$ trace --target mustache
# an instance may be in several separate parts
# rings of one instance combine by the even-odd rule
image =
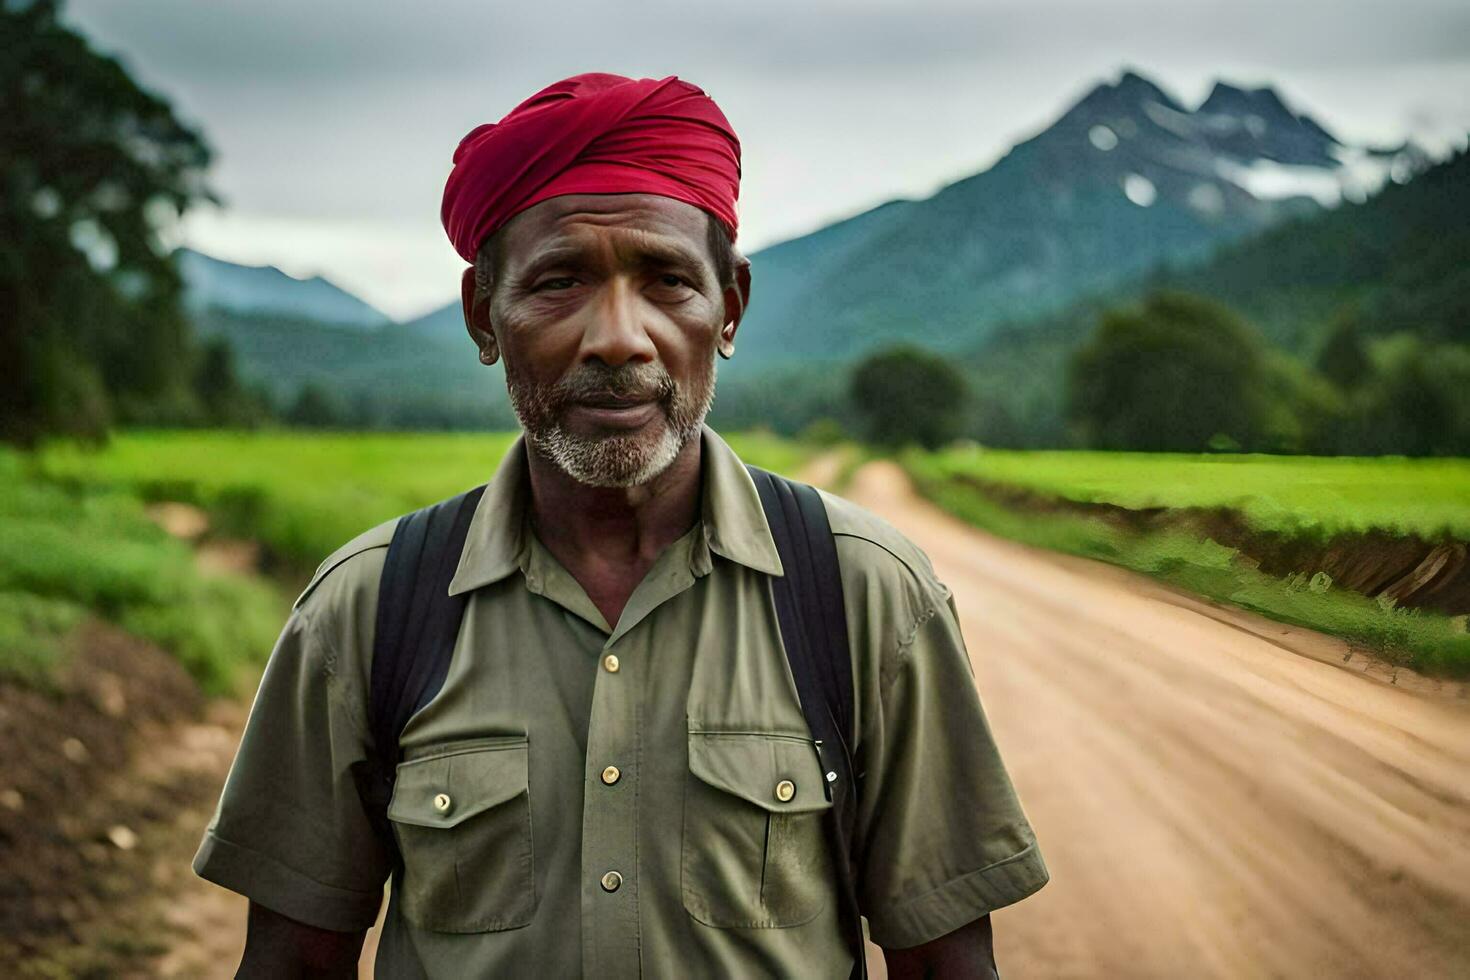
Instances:
[[[560,403],[605,399],[652,401],[664,401],[673,396],[676,390],[675,382],[662,365],[649,362],[612,367],[598,362],[589,362],[578,367],[574,373],[556,383],[553,388],[554,399]]]

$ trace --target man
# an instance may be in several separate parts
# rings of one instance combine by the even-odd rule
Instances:
[[[769,581],[783,572],[753,481],[729,446],[703,422],[714,395],[716,354],[730,358],[751,287],[749,262],[734,249],[740,146],[724,115],[700,89],[686,82],[589,73],[556,83],[462,141],[446,188],[443,221],[467,268],[462,289],[466,324],[485,364],[504,361],[511,401],[524,429],[479,499],[449,592],[469,596],[442,690],[406,723],[389,818],[403,862],[403,886],[392,889],[376,962],[379,977],[782,975],[847,977],[855,965],[839,926],[836,876],[822,837],[823,777],[783,651]],[[853,667],[860,795],[855,838],[860,906],[892,976],[993,976],[989,912],[1042,888],[1049,874],[991,737],[948,592],[919,550],[872,513],[823,494],[838,553]],[[198,873],[252,899],[242,976],[350,976],[391,868],[350,774],[372,749],[366,717],[379,578],[394,521],[329,556],[297,603],[263,679],[240,750],[194,865]]]

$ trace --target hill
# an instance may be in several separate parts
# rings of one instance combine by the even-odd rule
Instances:
[[[1193,111],[1136,72],[1125,71],[1116,82],[1099,84],[1035,137],[1020,143],[991,168],[948,186],[926,200],[893,202],[751,256],[757,292],[744,328],[743,369],[773,362],[858,354],[899,338],[943,350],[971,348],[1001,322],[1054,310],[1080,294],[1107,287],[1162,262],[1188,261],[1290,216],[1311,213],[1343,199],[1361,199],[1392,173],[1411,174],[1424,160],[1412,145],[1383,151],[1343,144],[1316,121],[1289,108],[1272,88],[1245,90],[1222,83]]]

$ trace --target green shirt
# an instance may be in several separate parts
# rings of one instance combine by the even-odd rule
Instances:
[[[407,722],[390,816],[406,863],[403,887],[392,889],[377,961],[379,977],[767,975],[847,977],[853,962],[839,929],[838,894],[820,823],[830,803],[783,650],[767,579],[782,569],[754,484],[728,444],[703,428],[700,520],[662,553],[611,625],[528,526],[525,441],[516,441],[488,485],[473,518],[450,591],[472,593],[441,693]],[[1049,874],[988,728],[948,588],[936,579],[926,556],[880,517],[824,491],[841,569],[854,672],[857,770],[864,771],[856,830],[860,904],[874,943],[901,948],[926,942],[1043,887]],[[371,747],[366,718],[377,587],[394,521],[359,536],[326,560],[298,602],[270,658],[234,764],[193,866],[197,873],[292,918],[332,930],[364,930],[376,919],[390,865],[364,814],[350,770]]]

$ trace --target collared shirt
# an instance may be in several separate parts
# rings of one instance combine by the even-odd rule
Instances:
[[[450,591],[471,594],[442,691],[408,721],[389,815],[406,865],[402,887],[392,889],[377,961],[378,977],[785,975],[847,977],[853,964],[839,927],[839,897],[820,822],[830,801],[784,653],[768,584],[782,566],[754,485],[734,451],[707,425],[701,433],[701,517],[659,556],[612,625],[531,531],[524,440],[513,444],[478,503]],[[1039,890],[1050,877],[985,719],[950,594],[919,549],[874,514],[823,491],[841,570],[855,675],[855,769],[863,772],[856,830],[859,901],[874,943],[901,948],[926,942]],[[292,918],[328,929],[363,930],[376,918],[390,866],[358,798],[351,770],[371,749],[366,717],[377,588],[394,521],[361,535],[325,561],[297,604],[268,663],[239,751],[193,866],[197,873]]]

